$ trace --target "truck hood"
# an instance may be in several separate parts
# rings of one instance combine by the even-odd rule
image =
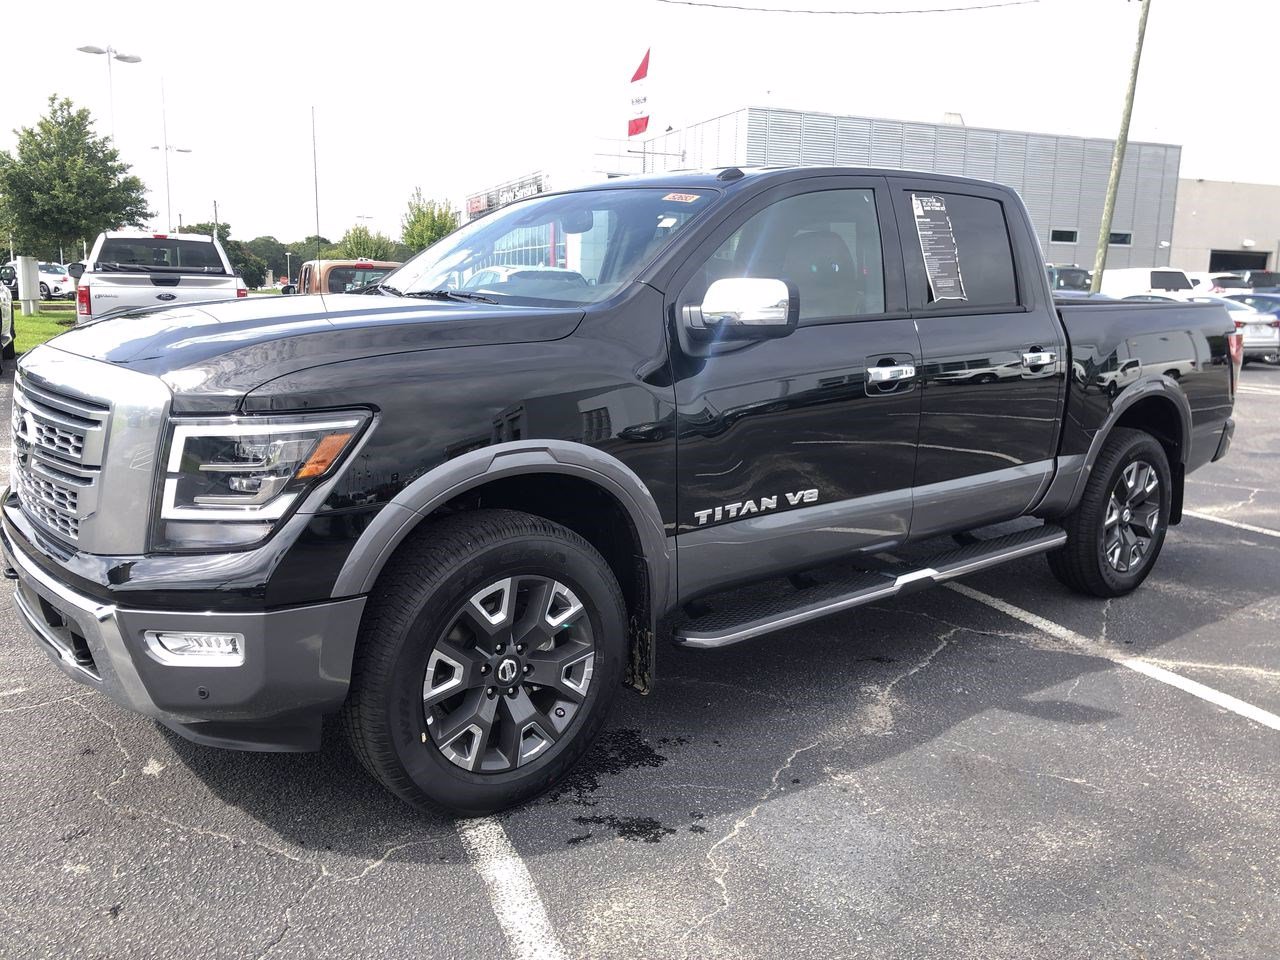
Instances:
[[[229,410],[249,391],[268,381],[312,366],[383,354],[443,348],[555,340],[571,334],[582,318],[582,310],[504,306],[365,295],[325,295],[321,296],[253,297],[148,311],[92,322],[54,338],[48,345],[73,354],[101,360],[160,377],[173,391],[176,412],[208,412]]]

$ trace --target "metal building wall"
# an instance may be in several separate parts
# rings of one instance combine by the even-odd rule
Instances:
[[[1092,265],[1112,156],[1112,141],[959,126],[813,113],[785,109],[750,107],[647,141],[646,170],[695,169],[729,165],[763,166],[801,164],[878,167],[946,173],[997,181],[1015,188],[1026,202],[1049,263]],[[1131,246],[1112,246],[1107,259],[1110,267],[1169,265],[1180,154],[1179,146],[1130,142],[1111,231],[1132,234]],[[1076,230],[1076,243],[1049,243],[1050,230]]]

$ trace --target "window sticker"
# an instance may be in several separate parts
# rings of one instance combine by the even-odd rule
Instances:
[[[944,198],[940,196],[912,194],[912,203],[916,226],[931,294],[933,300],[967,300],[960,268],[957,246]]]
[[[669,193],[662,198],[663,201],[668,201],[686,203],[692,203],[699,200],[700,196],[695,194],[675,193]]]

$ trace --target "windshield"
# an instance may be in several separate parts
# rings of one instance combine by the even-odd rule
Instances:
[[[224,266],[212,242],[152,237],[109,237],[104,240],[96,262],[96,269],[106,265],[117,269],[151,271],[188,271],[198,273],[225,274]]]
[[[478,293],[502,302],[542,305],[575,305],[603,301],[633,280],[639,271],[699,212],[710,204],[710,193],[696,191],[674,192],[666,189],[624,188],[594,190],[522,200],[467,225],[429,248],[384,279],[385,284],[400,293],[409,294],[435,290],[454,290]]]
[[[1083,268],[1055,268],[1056,276],[1054,280],[1054,289],[1059,290],[1089,291],[1090,287],[1089,271]]]

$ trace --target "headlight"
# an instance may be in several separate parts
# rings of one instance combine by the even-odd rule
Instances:
[[[255,417],[197,421],[177,421],[172,424],[161,496],[158,548],[184,549],[250,545],[267,537],[277,523],[316,482],[329,475],[365,425],[366,414],[347,414],[318,417],[265,418]]]

